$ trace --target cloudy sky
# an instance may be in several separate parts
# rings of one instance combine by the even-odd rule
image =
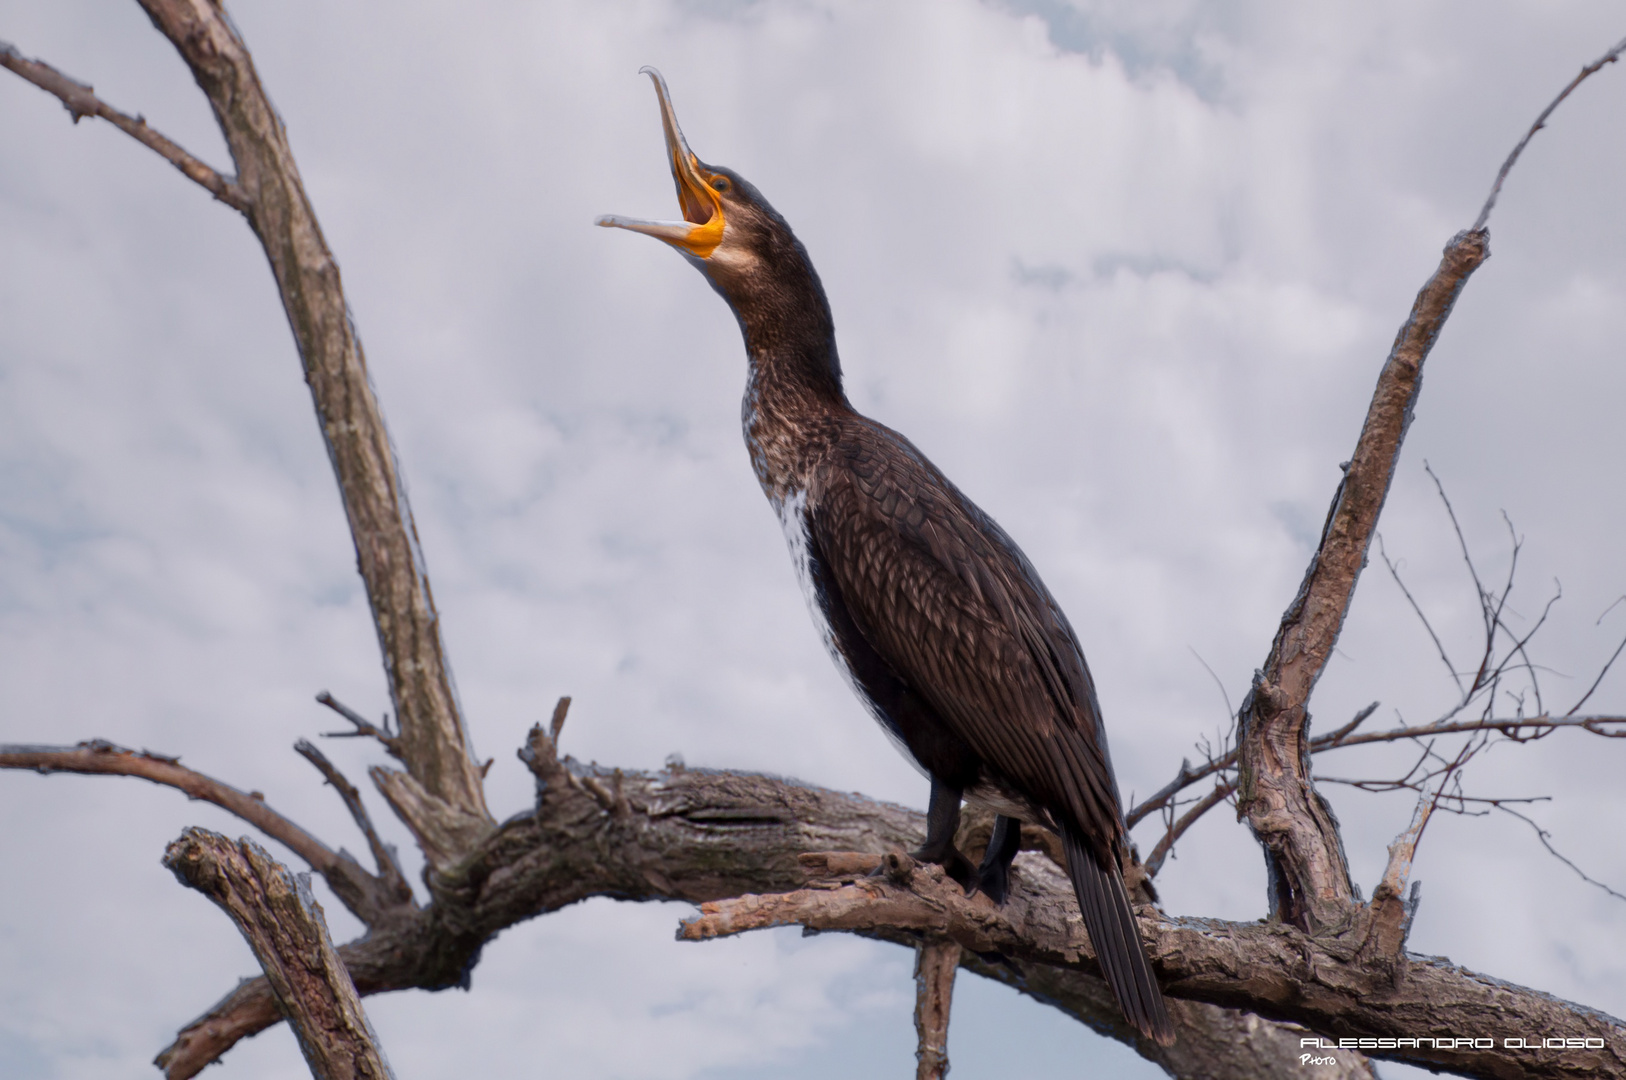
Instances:
[[[608,764],[652,769],[676,751],[693,764],[765,770],[921,807],[927,788],[861,712],[821,650],[737,434],[744,363],[734,319],[698,274],[653,240],[591,227],[597,214],[675,215],[653,96],[639,66],[662,68],[695,151],[752,179],[797,228],[827,284],[853,403],[908,435],[1020,541],[1072,617],[1098,679],[1123,791],[1155,790],[1219,727],[1242,694],[1299,579],[1387,346],[1448,237],[1473,221],[1501,159],[1558,87],[1626,32],[1618,6],[1597,0],[1312,4],[910,0],[467,0],[463,3],[233,0],[231,8],[277,104],[344,279],[411,491],[457,680],[499,817],[526,805],[531,783],[512,752],[562,692],[576,696],[564,749]],[[161,751],[268,799],[335,845],[362,849],[342,807],[290,745],[335,725],[311,699],[322,688],[369,714],[388,706],[353,553],[265,258],[240,218],[106,124],[71,125],[56,102],[7,73],[0,101],[0,741],[67,743],[94,736]],[[1443,479],[1485,573],[1506,573],[1508,515],[1525,542],[1512,607],[1528,621],[1561,581],[1563,596],[1536,648],[1548,701],[1568,709],[1626,631],[1626,588],[1622,330],[1626,71],[1608,69],[1576,93],[1516,169],[1492,221],[1493,257],[1472,280],[1438,346],[1380,531],[1459,666],[1476,663],[1477,603],[1423,462]],[[367,1004],[401,1077],[898,1077],[912,1068],[910,955],[887,945],[783,932],[697,946],[670,940],[685,907],[597,901],[512,930],[488,948],[471,992],[374,997]],[[30,1080],[137,1076],[174,1031],[253,969],[228,921],[158,866],[164,845],[190,823],[242,834],[225,814],[131,779],[0,776],[0,1074]],[[1546,855],[1529,826],[1504,817],[1435,819],[1414,870],[1425,890],[1411,948],[1626,1016],[1626,908]],[[133,2],[0,0],[0,37],[66,70],[224,169],[229,163],[201,93]],[[1528,811],[1587,872],[1626,893],[1621,744],[1564,734],[1476,761],[1468,785],[1483,796],[1554,796]],[[1321,731],[1377,698],[1380,723],[1433,718],[1455,691],[1382,564],[1364,578],[1338,653],[1312,704]],[[956,1078],[1156,1073],[1047,1008],[967,976],[959,982],[951,1046]],[[1265,913],[1263,864],[1245,829],[1220,810],[1195,829],[1159,879],[1169,911],[1249,920]],[[1412,800],[1331,789],[1356,877],[1369,893]],[[234,1049],[222,1075],[268,1080],[308,1075],[282,1027]],[[1392,776],[1405,755],[1349,752],[1319,764],[1328,776]],[[354,779],[381,754],[349,741],[328,749]],[[1590,704],[1626,712],[1626,671]],[[336,937],[357,926],[330,901]]]

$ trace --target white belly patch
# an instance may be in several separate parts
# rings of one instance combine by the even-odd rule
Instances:
[[[923,775],[930,777],[895,731],[883,712],[855,677],[850,664],[835,636],[813,575],[811,542],[807,512],[806,490],[794,490],[784,500],[770,499],[779,518],[795,570],[810,614],[831,659],[856,696],[902,754]]]

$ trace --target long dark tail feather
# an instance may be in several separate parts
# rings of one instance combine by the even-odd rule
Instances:
[[[1139,934],[1118,866],[1103,866],[1071,827],[1063,827],[1062,836],[1068,870],[1092,945],[1098,956],[1107,981],[1127,1019],[1147,1037],[1166,1047],[1175,1041],[1174,1028]]]

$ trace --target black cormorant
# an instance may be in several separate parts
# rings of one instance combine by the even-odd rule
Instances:
[[[741,420],[756,476],[782,523],[809,605],[831,654],[882,727],[931,779],[927,839],[917,857],[941,864],[956,880],[1002,903],[1023,820],[1060,834],[1072,884],[1107,980],[1130,1023],[1160,1044],[1173,1042],[1173,1028],[1138,932],[1119,867],[1128,839],[1092,677],[1066,617],[1016,544],[903,436],[855,412],[844,395],[831,314],[821,284],[802,244],[756,189],[731,170],[704,164],[686,146],[660,73],[645,67],[655,84],[683,221],[657,222],[604,216],[598,223],[653,235],[680,251],[728,302],[741,327],[750,367]],[[953,844],[963,797],[989,805],[998,815],[983,863],[975,869]]]

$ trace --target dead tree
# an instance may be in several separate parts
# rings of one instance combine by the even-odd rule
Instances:
[[[402,766],[371,768],[370,778],[425,854],[428,904],[417,904],[394,854],[377,835],[356,788],[308,742],[297,748],[341,794],[373,852],[372,870],[326,844],[259,799],[162,756],[92,739],[72,747],[0,747],[0,767],[137,776],[218,804],[299,854],[369,931],[334,950],[302,886],[256,848],[192,830],[171,846],[165,863],[224,907],[248,936],[267,974],[244,982],[180,1033],[156,1062],[172,1080],[195,1075],[244,1038],[292,1016],[317,1076],[388,1075],[354,993],[462,984],[488,939],[504,928],[594,895],[700,904],[678,933],[695,941],[778,924],[857,933],[918,948],[920,1076],[940,1076],[955,965],[1044,999],[1182,1077],[1296,1077],[1305,1040],[1353,1040],[1320,1075],[1371,1076],[1365,1054],[1489,1078],[1576,1077],[1626,1073],[1626,1024],[1597,1012],[1404,950],[1416,893],[1406,894],[1407,871],[1424,823],[1466,760],[1460,753],[1393,782],[1422,792],[1414,825],[1392,845],[1388,871],[1369,902],[1352,885],[1338,829],[1311,775],[1312,754],[1364,742],[1427,739],[1449,734],[1526,739],[1567,728],[1618,738],[1626,717],[1571,713],[1463,713],[1507,667],[1483,665],[1456,712],[1428,725],[1356,734],[1370,709],[1331,734],[1311,738],[1306,706],[1341,628],[1384,503],[1429,353],[1468,278],[1489,255],[1486,223],[1503,179],[1530,136],[1511,155],[1474,227],[1453,237],[1401,329],[1381,372],[1363,430],[1335,492],[1318,547],[1239,712],[1233,742],[1132,810],[1131,821],[1165,812],[1164,839],[1126,875],[1142,897],[1141,926],[1178,1022],[1179,1042],[1167,1049],[1138,1039],[1114,1008],[1055,855],[1039,837],[1017,860],[1010,900],[998,909],[900,853],[922,835],[921,815],[867,799],[762,776],[672,766],[656,775],[580,763],[558,752],[568,698],[518,753],[537,781],[534,808],[497,823],[449,681],[432,594],[393,453],[340,282],[287,140],[244,43],[217,0],[138,0],[188,65],[214,111],[237,171],[227,176],[55,69],[0,43],[0,64],[59,98],[74,117],[109,120],[246,218],[271,263],[339,485],[380,643],[397,726],[377,727],[325,695],[323,699]],[[1268,855],[1271,917],[1257,924],[1168,917],[1151,905],[1150,881],[1192,820],[1232,798]],[[1551,1041],[1542,1053],[1509,1053],[1488,1031],[1538,1032]],[[1181,792],[1212,777],[1215,786],[1177,817]],[[284,969],[286,949],[323,961],[297,976]],[[1626,49],[1625,41],[1578,76],[1535,126],[1580,82]],[[968,814],[963,844],[975,849],[990,823]]]

